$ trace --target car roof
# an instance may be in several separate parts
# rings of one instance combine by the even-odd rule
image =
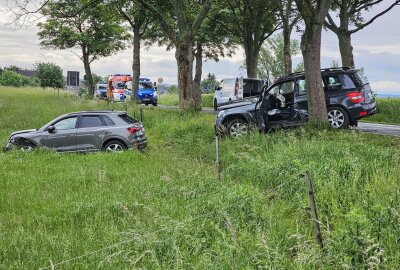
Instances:
[[[90,110],[86,111],[72,112],[64,115],[64,116],[79,115],[83,115],[100,114],[127,114],[127,112],[125,111],[106,110],[105,110]]]
[[[329,74],[348,73],[353,73],[358,71],[357,69],[353,69],[348,67],[339,67],[337,68],[329,68],[321,69],[321,73],[325,75],[325,74]],[[304,77],[304,71],[300,71],[302,72],[296,72],[289,74],[289,75],[278,78],[275,82],[279,82],[284,81],[291,79],[295,79],[300,77]]]

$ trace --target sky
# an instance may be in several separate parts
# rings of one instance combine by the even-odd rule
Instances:
[[[352,36],[356,66],[364,68],[366,76],[370,82],[373,89],[379,94],[400,94],[400,5],[370,25]],[[65,74],[69,71],[80,71],[82,79],[84,72],[82,61],[74,53],[79,53],[79,50],[48,50],[40,47],[37,34],[38,29],[34,24],[17,27],[10,25],[9,14],[1,11],[6,7],[5,0],[0,0],[0,67],[15,65],[22,68],[33,69],[35,63],[42,62],[51,62],[60,66]],[[164,47],[155,46],[148,49],[141,49],[141,76],[150,78],[155,81],[159,78],[163,78],[164,83],[177,84],[177,69],[174,51],[166,51]],[[218,79],[239,76],[246,76],[245,71],[241,67],[244,61],[244,51],[240,47],[231,58],[223,58],[218,63],[210,60],[203,62],[203,78],[209,73],[214,73]],[[102,76],[119,73],[131,74],[132,56],[132,47],[111,56],[100,59],[92,63],[92,72]],[[329,67],[333,60],[341,63],[337,37],[331,31],[322,31],[321,67]],[[390,1],[386,0],[384,4],[373,9],[366,17],[372,16],[384,8]],[[294,66],[302,60],[301,54],[293,56]],[[292,38],[300,41],[300,33],[293,32]]]

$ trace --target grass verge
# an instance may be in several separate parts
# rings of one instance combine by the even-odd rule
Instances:
[[[320,130],[308,127],[279,131],[268,135],[252,134],[240,140],[221,140],[221,153],[222,181],[216,181],[214,162],[213,116],[201,114],[185,114],[144,106],[144,122],[150,145],[144,152],[128,151],[117,156],[103,153],[82,155],[74,154],[58,154],[52,151],[41,150],[30,153],[14,152],[0,155],[0,269],[58,268],[73,269],[123,269],[127,268],[168,269],[266,269],[334,269],[397,268],[400,263],[399,238],[400,176],[400,139],[350,131]],[[4,144],[10,131],[41,126],[62,113],[81,110],[108,108],[104,102],[81,100],[74,97],[36,89],[24,89],[0,88],[0,143]],[[309,209],[308,196],[304,182],[298,175],[306,170],[310,171],[314,184],[325,249],[322,253],[316,243]],[[139,107],[127,105],[130,113],[137,112]],[[123,104],[112,104],[110,108],[125,109]]]
[[[394,124],[399,125],[400,123],[400,99],[396,98],[378,98],[377,101],[377,106],[380,110],[379,113],[370,117],[362,119],[362,121],[379,123],[390,124]]]
[[[159,95],[159,104],[162,105],[175,106],[179,106],[179,96],[176,94],[163,94]],[[202,106],[208,108],[214,107],[213,106],[213,100],[214,94],[202,94]]]

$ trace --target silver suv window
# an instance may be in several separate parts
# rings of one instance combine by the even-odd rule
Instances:
[[[77,117],[69,117],[71,118],[66,118],[59,121],[53,125],[57,130],[61,130],[74,129],[76,127]]]
[[[103,126],[103,123],[100,117],[100,116],[95,115],[97,116],[82,116],[81,121],[80,128],[96,127]]]

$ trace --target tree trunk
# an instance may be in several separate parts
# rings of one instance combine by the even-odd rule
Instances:
[[[195,68],[195,75],[193,83],[193,91],[194,91],[193,95],[195,103],[198,104],[198,103],[202,104],[202,100],[201,95],[202,91],[201,90],[201,86],[202,66],[202,58],[203,50],[201,44],[197,44],[197,46],[195,56],[196,63]]]
[[[245,46],[244,45],[246,61],[247,77],[250,78],[257,78],[258,65],[259,53],[259,49],[256,49],[254,44],[249,44]],[[254,43],[254,41],[250,40],[249,39],[248,43]]]
[[[88,83],[88,95],[91,99],[94,95],[94,90],[95,86],[94,85],[93,78],[90,65],[89,55],[87,52],[87,48],[84,46],[82,46],[82,52],[83,58],[82,59],[84,66],[85,71],[86,79]]]
[[[340,30],[337,32],[337,36],[339,41],[339,47],[341,56],[342,64],[343,67],[348,67],[355,68],[354,58],[353,53],[353,48],[351,44],[351,35],[348,31],[344,31]]]
[[[291,29],[289,29],[289,25],[287,24],[284,26],[283,33],[284,46],[283,49],[284,56],[285,70],[285,75],[290,75],[288,74],[292,73],[292,64],[291,45],[291,39],[290,37],[291,33]]]
[[[141,38],[140,33],[141,23],[135,17],[134,21],[133,30],[134,37],[133,38],[133,54],[132,75],[132,94],[131,101],[135,101],[137,100],[137,96],[139,85],[139,79],[141,71],[140,54],[140,46],[141,48],[140,42]]]
[[[192,42],[185,40],[186,41],[181,41],[176,44],[176,51],[175,55],[177,63],[178,71],[178,87],[179,93],[180,109],[184,111],[191,110],[201,110],[201,99],[199,103],[199,101],[194,99],[193,82],[193,63],[194,59],[193,52],[193,46]]]
[[[323,123],[327,122],[327,110],[324,90],[321,75],[320,53],[321,49],[321,36],[322,24],[314,24],[311,26],[307,26],[301,40],[301,48],[304,60],[305,76],[308,94],[308,108],[311,121],[323,122]]]

